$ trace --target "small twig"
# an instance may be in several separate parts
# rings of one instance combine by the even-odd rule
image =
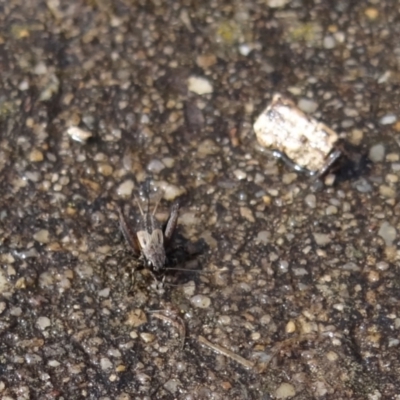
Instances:
[[[237,362],[243,366],[248,369],[250,369],[254,367],[255,363],[248,360],[236,354],[231,351],[220,346],[212,343],[203,337],[204,336],[199,335],[198,340],[200,343],[205,345],[213,350],[217,353],[221,354]]]
[[[183,349],[186,337],[186,330],[184,322],[177,314],[170,310],[161,310],[159,311],[152,311],[152,316],[153,316],[163,321],[168,323],[176,328],[182,340],[181,349]],[[169,317],[173,315],[174,319],[173,319]]]

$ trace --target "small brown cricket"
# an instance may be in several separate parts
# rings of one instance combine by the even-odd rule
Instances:
[[[135,200],[138,205],[140,211],[141,217],[137,226],[134,231],[129,226],[123,212],[122,208],[118,207],[120,227],[124,236],[135,256],[145,261],[147,265],[156,273],[165,269],[166,259],[166,249],[171,239],[177,223],[178,218],[179,206],[177,202],[172,205],[169,218],[164,229],[161,223],[156,219],[155,214],[163,193],[160,193],[155,206],[153,212],[149,213],[148,204],[145,212],[135,196]]]

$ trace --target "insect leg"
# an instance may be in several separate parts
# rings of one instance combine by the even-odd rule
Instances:
[[[170,216],[166,225],[164,232],[164,236],[167,242],[171,239],[177,223],[179,211],[179,203],[175,202],[172,207],[171,209]]]
[[[318,171],[311,177],[313,181],[315,181],[322,177],[332,166],[338,159],[342,154],[342,150],[335,150],[329,154],[322,168]]]
[[[130,228],[127,223],[121,207],[117,206],[117,209],[119,214],[119,218],[120,228],[122,232],[132,251],[134,252],[135,256],[139,256],[141,253],[140,247],[135,234],[134,234]]]
[[[284,153],[278,150],[272,150],[271,152],[274,157],[279,159],[292,169],[298,172],[305,174],[310,177],[314,177],[314,172],[309,170],[308,169],[301,166],[294,162]]]

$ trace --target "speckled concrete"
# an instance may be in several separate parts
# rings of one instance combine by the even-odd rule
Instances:
[[[276,0],[237,2],[81,1],[0,1],[0,393],[1,399],[354,399],[400,399],[400,258],[398,184],[400,173],[399,61],[400,12],[397,2],[312,2]],[[260,151],[251,125],[276,91],[289,96],[353,144],[360,145],[372,160],[369,171],[314,192],[306,179]],[[173,200],[181,200],[180,222],[171,249],[175,267],[192,271],[168,271],[162,290],[130,254],[118,230],[117,201],[138,212],[131,196],[142,189],[145,180],[166,192],[156,217],[165,220]]]

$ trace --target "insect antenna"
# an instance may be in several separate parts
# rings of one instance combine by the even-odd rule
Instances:
[[[142,216],[142,217],[144,216],[144,212],[140,202],[137,196],[135,195],[137,194],[134,194],[134,198],[136,203],[137,203],[139,209]],[[148,204],[147,207],[148,209]]]
[[[163,196],[163,191],[161,191],[157,194],[156,203],[154,209],[152,213],[153,217],[154,216],[158,207]]]
[[[169,271],[179,271],[192,272],[196,272],[205,275],[209,274],[209,272],[198,269],[194,269],[180,268],[170,267],[172,268],[165,268]]]

